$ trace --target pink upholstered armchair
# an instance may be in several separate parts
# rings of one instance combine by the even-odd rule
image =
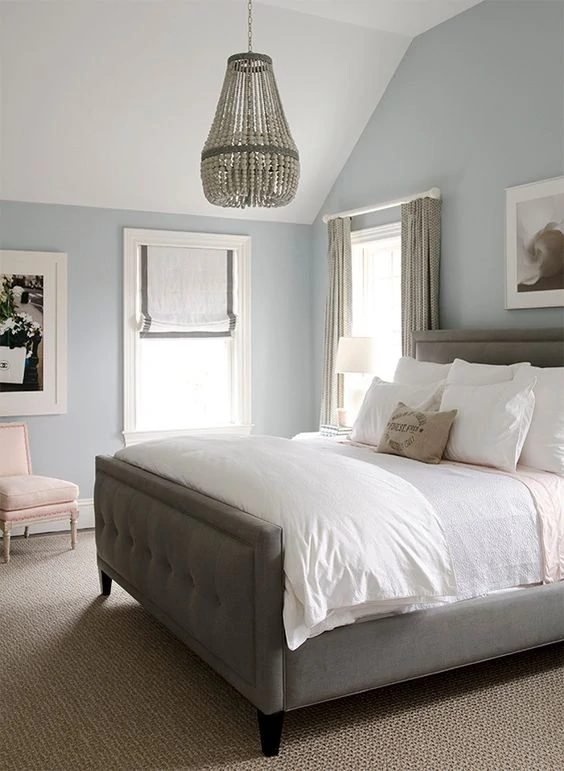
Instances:
[[[13,525],[24,525],[27,539],[29,525],[37,522],[69,518],[71,531],[71,548],[75,549],[77,530],[78,508],[77,500],[78,488],[75,484],[64,480],[36,475],[32,473],[26,424],[20,423],[0,423],[0,525],[3,535],[3,561],[8,564],[10,557],[10,538]]]

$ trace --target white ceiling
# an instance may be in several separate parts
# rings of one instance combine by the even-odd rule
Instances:
[[[301,181],[296,201],[281,209],[235,211],[211,206],[203,196],[199,176],[199,159],[220,92],[227,56],[246,47],[246,0],[114,0],[110,2],[51,0],[4,0],[0,2],[0,196],[5,199],[306,223],[312,222],[384,92],[414,35],[477,3],[464,0],[256,0],[254,12],[254,49],[271,54],[285,111],[301,156]]]
[[[392,32],[413,37],[474,6],[483,0],[255,0],[255,2],[282,8],[377,30]]]

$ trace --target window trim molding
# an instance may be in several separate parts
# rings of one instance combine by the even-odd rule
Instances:
[[[367,228],[351,232],[351,244],[356,245],[391,238],[401,237],[401,222],[397,222],[384,225]]]
[[[249,433],[251,428],[251,237],[245,235],[202,233],[198,232],[124,228],[123,235],[123,435],[126,445],[155,438],[195,433]],[[137,259],[139,246],[147,245],[218,249],[233,249],[237,255],[237,269],[236,273],[238,305],[238,333],[233,337],[232,380],[232,414],[237,415],[237,422],[225,426],[203,427],[173,430],[140,431],[136,429],[136,412],[139,394],[137,373],[138,359],[137,308],[138,264]]]

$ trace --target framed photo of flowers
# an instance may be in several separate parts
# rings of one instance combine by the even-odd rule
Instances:
[[[67,408],[67,255],[62,253],[0,250],[0,417],[66,413]]]
[[[564,307],[564,176],[506,189],[506,308]]]

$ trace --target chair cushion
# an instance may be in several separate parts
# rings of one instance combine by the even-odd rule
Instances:
[[[6,512],[74,501],[78,495],[78,487],[73,483],[60,479],[34,475],[19,475],[15,476],[0,477],[0,510]]]
[[[0,509],[0,522],[25,523],[30,523],[41,520],[52,520],[59,519],[75,515],[78,520],[78,503],[75,501],[61,503],[34,507],[9,511],[4,511]]]

